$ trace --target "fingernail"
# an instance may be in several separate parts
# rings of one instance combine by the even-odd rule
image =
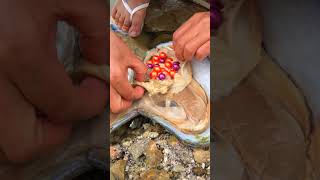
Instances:
[[[130,34],[130,36],[134,36],[132,37],[137,36],[138,33],[136,31],[132,31]]]

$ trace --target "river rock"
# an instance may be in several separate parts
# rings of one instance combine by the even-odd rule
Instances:
[[[170,180],[170,176],[168,172],[163,170],[154,169],[150,169],[150,170],[143,172],[140,177],[142,178],[140,179],[147,180]]]
[[[119,180],[124,180],[125,178],[125,167],[127,162],[124,160],[120,160],[116,161],[113,165],[112,163],[110,170],[111,171],[110,176],[111,180],[113,178]]]
[[[176,165],[172,168],[173,173],[174,172],[184,172],[185,170],[184,166],[180,164]]]
[[[172,146],[175,146],[179,144],[179,143],[178,139],[174,136],[170,136],[168,140],[168,144]]]
[[[137,141],[131,145],[128,149],[128,150],[132,156],[135,161],[137,161],[139,157],[143,154],[147,147],[150,140],[148,139],[141,139]]]
[[[145,157],[146,155],[146,165],[149,167],[154,168],[152,167],[157,167],[161,162],[163,158],[163,154],[162,153],[157,147],[156,143],[154,141],[150,141],[146,150]]]
[[[158,132],[154,132],[146,131],[145,133],[144,131],[143,137],[150,138],[156,138],[160,135],[159,134]]]
[[[198,176],[202,176],[202,175],[206,174],[206,169],[204,169],[200,167],[194,167],[192,170],[194,174]]]
[[[110,154],[111,160],[116,160],[114,159],[120,158],[121,154],[122,154],[121,147],[118,145],[111,145],[110,148]]]
[[[149,6],[147,10],[147,15],[145,19],[145,26],[144,30],[147,32],[172,32],[176,30],[182,24],[191,17],[194,13],[204,11],[209,11],[201,6],[200,6],[189,1],[179,0],[159,0],[155,1],[151,1]]]
[[[199,163],[205,163],[210,161],[210,152],[209,150],[195,149],[193,151],[193,155],[196,162]]]

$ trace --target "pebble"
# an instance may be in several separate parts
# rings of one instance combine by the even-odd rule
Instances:
[[[131,129],[135,129],[141,126],[142,122],[140,119],[136,119],[132,121],[131,122],[129,126]]]
[[[202,176],[202,175],[206,174],[206,170],[200,167],[194,167],[192,170],[194,174],[198,176]]]
[[[170,146],[175,146],[179,144],[179,143],[178,139],[174,136],[170,136],[168,140],[168,144],[172,145]]]
[[[160,164],[162,159],[163,159],[163,155],[161,151],[157,148],[156,143],[154,141],[150,141],[147,148],[146,149],[146,154],[145,152],[146,158],[146,165],[151,168],[156,167]]]
[[[119,160],[117,161],[111,165],[110,171],[111,169],[111,174],[112,174],[110,178],[112,178],[113,176],[114,179],[123,180],[125,179],[125,171],[126,161],[124,160]]]
[[[163,130],[165,129],[158,124],[156,124],[154,125],[149,128],[150,130],[150,131],[154,132],[158,132],[159,134],[163,134],[165,130]]]
[[[210,152],[209,150],[195,149],[193,151],[193,155],[196,162],[199,163],[205,163],[210,161]]]
[[[128,149],[128,150],[132,156],[135,161],[137,161],[140,156],[144,153],[145,149],[146,149],[149,142],[148,138],[143,140],[138,140],[137,142],[132,144]]]
[[[199,176],[195,179],[198,180],[207,180],[203,177],[199,177]]]
[[[163,170],[153,169],[149,169],[151,170],[145,171],[145,172],[141,174],[141,179],[146,180],[170,180],[170,176],[168,172]]]
[[[205,169],[205,163],[202,163],[201,167],[204,169]]]
[[[143,123],[143,129],[145,130],[149,129],[151,125],[149,123],[145,123],[144,125]]]
[[[159,133],[157,132],[151,132],[147,131],[143,133],[143,137],[148,138],[152,138],[153,139],[158,137],[159,135]]]
[[[158,144],[162,147],[166,145],[167,145],[168,142],[165,140],[158,140],[157,143]]]
[[[120,158],[121,154],[122,154],[121,147],[118,145],[112,145],[114,146],[110,146],[110,156],[112,160],[114,160],[118,158]]]
[[[172,171],[177,172],[184,172],[185,170],[184,166],[183,166],[180,164],[177,165],[172,168]]]
[[[129,147],[133,142],[129,140],[130,141],[125,141],[121,144],[125,147]]]
[[[123,177],[117,177],[122,173],[116,172],[119,174],[111,173],[110,178],[115,180],[123,178],[131,180],[136,179],[157,179],[161,180],[172,179],[191,179],[193,180],[207,178],[210,173],[210,167],[206,167],[208,163],[206,162],[200,162],[206,157],[202,157],[201,153],[206,152],[204,149],[194,149],[184,145],[173,135],[159,128],[162,126],[154,125],[151,123],[142,123],[141,126],[136,129],[127,128],[126,133],[116,142],[117,144],[109,149],[114,149],[114,154],[119,151],[120,158],[113,159],[112,163],[121,159],[126,162],[122,175]],[[113,169],[116,165],[112,165]],[[114,157],[118,157],[115,154]],[[194,169],[195,165],[197,168]],[[208,154],[210,154],[208,150]]]

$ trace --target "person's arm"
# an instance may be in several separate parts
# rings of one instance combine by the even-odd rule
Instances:
[[[110,32],[110,44],[112,45],[110,48],[110,107],[112,112],[116,113],[124,110],[130,107],[132,103],[132,101],[138,99],[142,97],[144,93],[144,89],[138,86],[136,87],[132,87],[128,80],[128,68],[132,68],[135,72],[135,76],[138,81],[144,81],[144,77],[147,70],[146,66],[134,55],[128,47],[114,32]]]

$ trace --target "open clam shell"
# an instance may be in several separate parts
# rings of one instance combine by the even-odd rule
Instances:
[[[137,116],[140,115],[150,118],[154,122],[158,123],[167,130],[177,136],[178,139],[187,144],[193,146],[208,146],[210,142],[210,66],[209,59],[202,62],[193,62],[191,66],[193,74],[193,78],[184,90],[170,97],[163,95],[150,96],[147,94],[140,100],[136,101],[132,107],[128,110],[119,114],[111,114],[110,119],[110,131],[111,133]],[[162,48],[171,46],[171,42],[167,43],[161,44],[156,48]],[[133,79],[134,74],[129,69],[129,81]],[[164,99],[166,104],[169,99],[169,106],[164,105]]]

